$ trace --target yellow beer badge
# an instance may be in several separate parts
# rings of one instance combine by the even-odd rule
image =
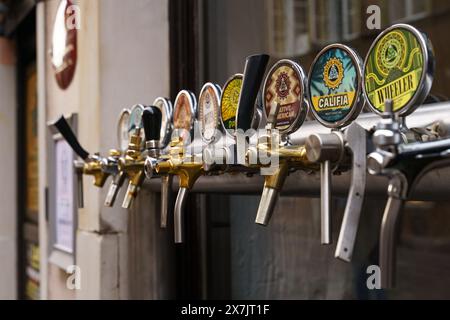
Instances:
[[[339,87],[344,77],[344,72],[343,65],[342,61],[338,58],[334,57],[331,57],[326,63],[324,67],[323,74],[323,78],[326,86],[331,89],[335,89]]]
[[[220,111],[222,125],[224,130],[230,130],[234,131],[236,128],[236,116],[239,98],[240,92],[241,90],[243,77],[242,74],[236,74],[228,80],[224,86],[221,98]]]
[[[364,64],[364,93],[370,106],[375,113],[383,113],[385,101],[389,99],[393,101],[393,106],[394,112],[404,115],[408,114],[414,110],[426,97],[430,90],[433,68],[428,67],[434,63],[433,54],[430,46],[428,46],[428,40],[423,34],[413,27],[405,24],[398,24],[387,29],[379,35],[370,48]]]

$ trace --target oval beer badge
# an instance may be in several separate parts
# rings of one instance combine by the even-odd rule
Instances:
[[[190,91],[182,90],[178,94],[175,100],[174,107],[173,124],[175,129],[179,130],[180,137],[184,140],[186,139],[192,128],[195,115],[196,104],[196,100],[194,95]]]
[[[171,101],[169,99],[162,97],[157,97],[153,103],[153,105],[157,107],[161,112],[162,117],[161,122],[160,140],[160,144],[163,148],[167,145],[170,139],[170,135],[173,109]]]
[[[227,132],[232,131],[233,133],[236,128],[236,117],[239,98],[240,93],[242,85],[243,78],[243,74],[236,74],[229,79],[224,86],[221,98],[220,107],[221,122],[224,130]]]
[[[376,39],[369,50],[364,63],[364,93],[370,106],[374,112],[381,114],[384,110],[385,101],[390,98],[393,102],[393,110],[400,115],[406,115],[412,112],[426,97],[431,89],[432,75],[434,68],[434,60],[432,50],[427,38],[423,34],[413,27],[405,24],[399,24],[391,27],[382,32]]]
[[[284,59],[277,62],[269,71],[264,84],[263,91],[263,107],[267,116],[269,115],[271,107],[273,103],[278,103],[280,106],[277,116],[276,124],[274,124],[274,128],[285,134],[293,132],[302,124],[306,117],[309,106],[305,102],[305,76],[303,70],[298,64],[290,60]]]
[[[198,116],[201,134],[205,141],[210,142],[213,138],[219,122],[219,111],[220,91],[220,87],[212,83],[208,82],[203,87],[200,93],[198,104]]]
[[[353,50],[346,46],[339,44],[333,44],[326,47],[319,52],[312,64],[309,75],[308,88],[308,95],[312,112],[316,119],[324,125],[331,128],[336,128],[348,125],[351,121],[355,119],[362,109],[362,103],[360,103],[361,87],[361,59]]]

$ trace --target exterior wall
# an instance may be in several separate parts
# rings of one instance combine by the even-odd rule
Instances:
[[[78,113],[78,136],[81,143],[88,151],[106,154],[109,149],[117,147],[116,134],[117,117],[122,108],[129,108],[136,103],[151,104],[156,96],[169,96],[169,60],[168,5],[167,0],[136,0],[131,3],[117,0],[78,1],[81,14],[81,28],[78,32],[78,60],[73,82],[65,92],[57,87],[50,61],[50,56],[45,53],[45,84],[43,93],[47,99],[41,106],[46,116],[45,122],[56,119],[60,114]],[[168,271],[164,259],[157,261],[153,257],[163,250],[157,240],[168,235],[159,229],[157,202],[153,201],[153,211],[150,201],[158,199],[150,194],[139,196],[133,208],[128,212],[120,207],[124,191],[119,194],[114,208],[105,208],[103,203],[109,183],[101,190],[93,186],[91,178],[84,176],[84,208],[78,210],[78,220],[76,264],[81,268],[81,290],[73,291],[66,289],[67,276],[64,270],[49,263],[47,275],[48,292],[41,293],[48,298],[113,299],[142,298],[167,298],[171,296],[170,286],[164,282],[163,270]],[[54,17],[59,1],[47,1],[38,5],[45,6],[45,27],[37,32],[45,32],[45,46],[38,49],[41,54],[50,48]],[[40,136],[40,148],[46,149],[46,137]],[[46,243],[47,232],[41,232],[41,247]],[[160,287],[150,285],[157,280],[163,283]],[[44,173],[51,168],[41,168]],[[42,261],[43,265],[48,257],[44,256]],[[46,161],[38,161],[44,166]]]
[[[0,299],[13,299],[17,297],[17,278],[16,276],[18,268],[17,261],[17,238],[16,175],[16,115],[17,111],[16,90],[16,78],[15,55],[13,43],[9,40],[0,37],[0,84],[0,96],[2,97],[0,101],[0,144],[5,152],[0,169],[0,175],[2,178],[2,183],[0,189],[0,201],[1,205],[0,218]]]

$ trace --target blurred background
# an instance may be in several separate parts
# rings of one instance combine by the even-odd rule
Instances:
[[[132,209],[106,208],[103,203],[107,188],[94,188],[89,177],[84,177],[85,207],[77,210],[73,199],[62,199],[64,193],[58,186],[57,166],[71,167],[56,156],[54,135],[47,125],[61,114],[68,116],[86,150],[103,154],[117,146],[117,121],[120,111],[137,103],[150,105],[156,97],[167,96],[173,101],[180,89],[190,89],[197,95],[204,82],[211,81],[222,86],[234,73],[242,73],[246,56],[263,52],[271,54],[271,64],[282,58],[293,58],[308,72],[312,60],[325,45],[338,42],[350,45],[364,58],[371,43],[380,31],[367,29],[368,7],[376,4],[380,10],[381,29],[399,22],[412,24],[427,34],[435,47],[436,69],[432,93],[445,101],[450,92],[450,49],[447,32],[450,28],[450,2],[445,0],[165,0],[0,0],[0,145],[3,150],[0,192],[0,299],[162,299],[185,298],[224,299],[450,299],[450,277],[446,271],[450,269],[450,203],[415,201],[407,204],[402,218],[398,249],[397,288],[388,292],[366,289],[366,267],[377,263],[379,229],[385,198],[366,198],[353,262],[345,263],[334,259],[334,246],[320,246],[320,206],[318,198],[281,197],[269,227],[263,228],[253,223],[260,196],[253,195],[200,194],[190,197],[187,216],[187,240],[182,246],[174,246],[172,220],[166,230],[159,229],[160,195],[145,185]],[[335,197],[333,201],[333,239],[335,244],[346,199]],[[67,267],[77,265],[81,287],[74,289]],[[60,179],[75,179],[69,174]]]

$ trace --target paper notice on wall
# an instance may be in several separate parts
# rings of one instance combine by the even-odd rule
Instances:
[[[55,191],[56,211],[55,217],[56,223],[56,236],[55,247],[69,253],[73,253],[74,227],[74,185],[73,160],[74,158],[72,150],[65,140],[61,139],[61,140],[56,141],[55,149],[56,161],[56,187]]]

